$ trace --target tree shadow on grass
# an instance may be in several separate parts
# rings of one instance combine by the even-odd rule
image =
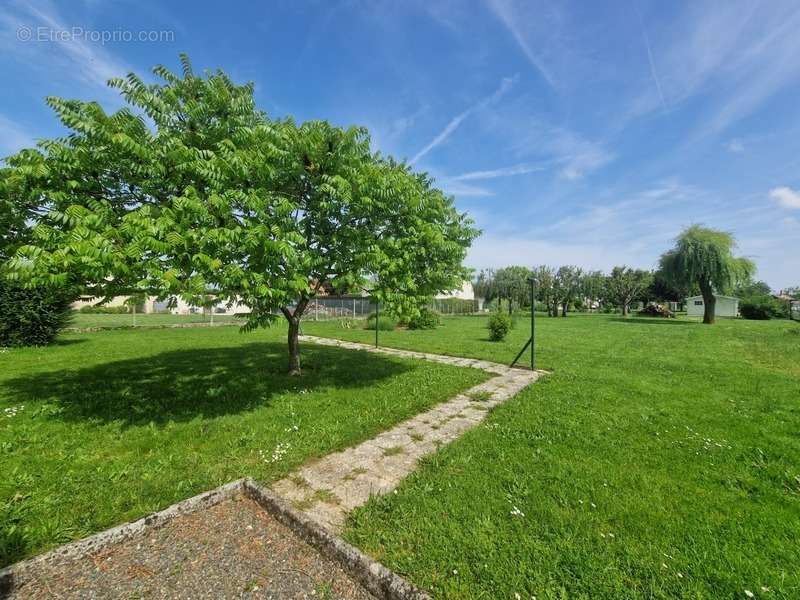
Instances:
[[[285,344],[273,343],[251,343],[229,348],[204,348],[172,351],[146,357],[103,363],[88,367],[26,376],[8,380],[2,384],[23,404],[43,401],[55,405],[55,409],[43,413],[64,421],[95,420],[101,422],[119,422],[126,426],[189,420],[198,416],[213,417],[239,413],[269,404],[273,396],[288,392],[310,391],[324,387],[363,388],[417,367],[413,364],[370,353],[317,346],[303,346],[303,376],[286,375],[287,357]]]
[[[698,321],[691,321],[663,318],[631,317],[628,318],[620,317],[608,319],[609,321],[614,322],[630,324],[651,325],[697,325]]]

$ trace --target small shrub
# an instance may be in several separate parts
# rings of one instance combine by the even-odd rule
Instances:
[[[79,313],[90,314],[128,314],[131,309],[127,306],[93,306],[85,306],[79,309]]]
[[[17,283],[0,279],[0,347],[39,346],[47,345],[53,341],[61,329],[67,325],[71,317],[70,305],[76,295],[62,289],[33,288],[28,290]]]
[[[499,311],[495,311],[490,317],[488,323],[488,327],[490,334],[490,339],[493,341],[503,341],[512,327],[512,320],[505,312]]]
[[[646,306],[642,309],[638,311],[638,315],[642,316],[646,316],[668,318],[674,318],[674,313],[666,308],[658,304],[651,303]]]
[[[378,319],[378,330],[387,331],[393,331],[397,326],[398,322],[396,316],[386,315],[380,315]],[[375,312],[368,316],[365,328],[369,330],[375,330],[376,318]]]
[[[426,329],[434,329],[441,324],[440,315],[436,312],[427,308],[421,308],[419,314],[411,318],[408,323],[408,329],[417,329],[421,330]]]
[[[787,316],[787,310],[779,301],[769,296],[756,296],[744,300],[740,302],[739,308],[741,316],[746,319],[757,320],[767,320],[773,318],[781,318]]]

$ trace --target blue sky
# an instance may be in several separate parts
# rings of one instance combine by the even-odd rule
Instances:
[[[605,269],[620,264],[650,268],[684,226],[697,222],[734,232],[741,252],[757,261],[759,276],[776,288],[800,284],[800,13],[796,0],[701,2],[547,2],[499,0],[468,2],[184,2],[127,1],[11,2],[0,11],[0,73],[6,83],[0,91],[0,155],[63,132],[43,102],[46,95],[98,100],[111,111],[121,105],[117,95],[105,87],[106,79],[132,71],[146,75],[155,63],[179,69],[177,53],[188,52],[197,70],[223,68],[237,81],[255,81],[258,106],[273,115],[368,126],[375,148],[428,170],[485,231],[469,254],[468,265],[478,268],[518,264],[569,264]],[[160,41],[98,41],[102,32],[172,32]]]

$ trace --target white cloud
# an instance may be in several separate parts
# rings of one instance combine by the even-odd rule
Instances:
[[[511,89],[518,79],[516,75],[514,78],[507,77],[502,80],[500,86],[492,94],[466,109],[452,119],[442,131],[429,143],[424,147],[411,159],[410,164],[414,164],[420,159],[449,138],[452,133],[456,131],[462,122],[475,111],[486,107],[496,102]]]
[[[34,69],[45,69],[51,77],[58,78],[67,76],[72,80],[77,79],[91,86],[105,89],[108,78],[124,76],[132,70],[129,66],[115,58],[98,43],[93,43],[84,38],[68,35],[76,24],[64,21],[54,7],[45,2],[35,6],[31,3],[13,3],[0,14],[0,49]],[[29,41],[18,41],[17,36],[21,28],[27,28],[35,37]],[[44,38],[40,41],[36,40],[41,31]],[[54,32],[59,35],[50,36],[47,32]],[[61,39],[60,35],[65,35],[66,39]]]
[[[557,162],[562,165],[559,175],[563,178],[569,180],[579,179],[592,172],[603,167],[614,160],[615,156],[602,144],[588,140],[571,131],[554,127],[550,132],[548,145]]]
[[[0,158],[8,156],[26,147],[32,147],[34,144],[34,138],[25,129],[15,122],[0,114]]]
[[[482,197],[493,196],[495,193],[490,190],[480,187],[463,183],[458,181],[454,181],[442,180],[441,187],[446,194],[461,197],[469,196],[470,197]]]
[[[745,151],[745,146],[743,142],[739,139],[732,139],[726,146],[727,150],[734,153],[741,153]]]
[[[531,165],[521,164],[518,165],[490,170],[486,170],[474,171],[446,178],[449,181],[463,181],[489,179],[521,175],[544,170],[545,167],[541,165]]]
[[[657,93],[650,87],[632,102],[628,117],[636,117],[663,107],[665,102],[671,109],[695,96],[706,96],[711,104],[708,116],[693,134],[690,141],[720,133],[737,121],[751,114],[782,89],[800,80],[800,11],[796,2],[787,0],[760,3],[747,0],[732,0],[724,3],[689,3],[684,13],[672,24],[660,27],[659,43],[651,48],[651,71],[656,59],[659,65],[659,89]]]
[[[770,198],[777,201],[782,206],[786,208],[796,209],[800,209],[800,192],[794,190],[788,187],[783,186],[772,189],[769,193]]]

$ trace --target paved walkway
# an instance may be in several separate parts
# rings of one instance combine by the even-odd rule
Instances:
[[[457,438],[483,420],[491,408],[509,399],[538,378],[544,372],[510,368],[493,362],[371,346],[364,344],[303,335],[300,340],[311,343],[433,361],[458,366],[476,368],[492,373],[494,377],[441,404],[402,423],[357,446],[329,455],[304,466],[286,478],[272,484],[273,491],[293,502],[294,506],[319,523],[335,531],[341,531],[347,512],[366,503],[372,495],[386,494],[396,488],[403,478],[414,470],[418,460]]]

